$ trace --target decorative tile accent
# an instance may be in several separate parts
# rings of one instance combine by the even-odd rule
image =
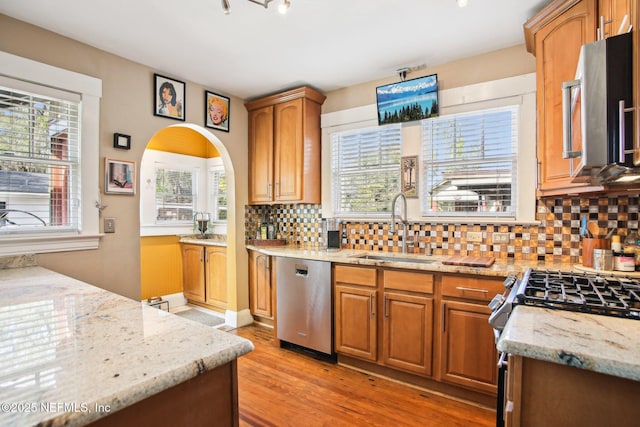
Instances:
[[[539,224],[511,224],[507,225],[477,224],[434,223],[416,222],[410,223],[406,231],[401,228],[394,234],[389,233],[389,222],[366,222],[346,221],[341,224],[342,248],[391,252],[401,251],[402,239],[407,235],[411,252],[424,253],[428,245],[434,255],[450,255],[493,256],[497,258],[523,260],[541,260],[549,262],[581,263],[581,239],[579,232],[581,214],[587,214],[589,221],[596,221],[601,230],[615,229],[622,239],[632,231],[637,232],[639,217],[639,195],[616,197],[588,198],[563,198],[538,200],[536,218]],[[277,223],[279,236],[290,243],[302,246],[317,247],[321,245],[321,226],[322,212],[321,205],[306,204],[300,205],[247,206],[245,210],[246,239],[254,239],[264,218],[273,217]],[[493,244],[493,233],[509,233],[509,244]],[[482,232],[483,242],[468,242],[466,236],[469,231]]]

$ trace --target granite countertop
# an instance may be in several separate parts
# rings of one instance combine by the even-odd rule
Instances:
[[[489,267],[477,267],[446,265],[441,262],[449,257],[445,255],[404,254],[396,252],[372,251],[345,249],[312,249],[294,246],[262,246],[246,245],[247,249],[257,251],[266,255],[318,260],[358,265],[380,266],[396,268],[412,269],[425,271],[449,273],[470,274],[482,276],[505,277],[511,274],[521,274],[528,268],[548,269],[569,271],[573,270],[571,264],[552,264],[535,261],[527,261],[508,259],[498,259]],[[415,262],[405,261],[382,260],[366,259],[362,257],[366,255],[374,255],[392,258],[405,258],[409,260],[415,260]],[[424,263],[423,260],[431,260],[434,262]]]
[[[0,270],[0,425],[83,425],[142,400],[150,396],[231,361],[253,350],[253,344],[245,339],[177,316],[37,266]]]
[[[226,236],[222,235],[206,235],[206,238],[196,235],[190,235],[186,236],[179,236],[180,238],[179,242],[181,243],[196,244],[208,246],[214,246],[227,247]]]
[[[640,381],[640,321],[606,316],[518,305],[511,314],[497,344],[498,350],[512,354],[576,367],[619,377]]]

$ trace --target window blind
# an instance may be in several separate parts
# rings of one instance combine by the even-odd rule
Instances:
[[[23,233],[50,231],[80,231],[79,136],[80,101],[77,95],[28,84],[33,90],[18,89],[0,84],[0,233],[10,232]],[[41,88],[43,93],[35,93]]]
[[[400,190],[401,125],[397,124],[337,133],[331,135],[332,147],[332,195],[335,215],[368,215],[391,211],[391,201],[394,195]]]
[[[196,195],[194,191],[196,187],[194,181],[196,176],[193,171],[185,171],[168,169],[157,165],[155,170],[156,184],[156,189],[155,193],[156,203],[156,223],[187,223],[193,221],[196,203]]]
[[[211,168],[209,175],[209,189],[210,193],[209,197],[210,203],[210,210],[212,213],[212,221],[227,221],[227,182],[225,173],[223,169]]]
[[[518,106],[506,107],[445,116],[424,120],[422,124],[422,183],[422,214],[428,216],[438,215],[493,216],[504,216],[515,217],[516,210],[518,119]]]

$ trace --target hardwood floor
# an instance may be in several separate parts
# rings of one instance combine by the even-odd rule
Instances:
[[[240,426],[394,426],[495,426],[495,411],[464,403],[391,381],[372,376],[338,365],[314,359],[307,355],[276,347],[273,343],[273,331],[264,327],[254,325],[236,329],[233,333],[251,340],[255,346],[254,351],[238,359],[238,383]]]

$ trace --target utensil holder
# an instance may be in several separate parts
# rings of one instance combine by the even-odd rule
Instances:
[[[582,266],[587,267],[593,268],[594,263],[593,260],[593,253],[594,249],[610,249],[610,240],[603,238],[583,238],[582,243]]]

